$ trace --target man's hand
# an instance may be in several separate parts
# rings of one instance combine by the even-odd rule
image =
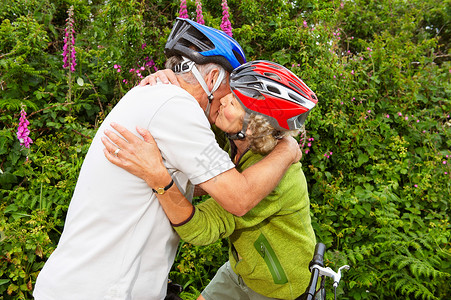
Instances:
[[[141,81],[139,85],[141,86],[150,85],[155,85],[157,82],[157,77],[164,84],[168,84],[170,83],[175,85],[180,86],[180,85],[177,78],[175,74],[172,70],[168,69],[163,69],[165,70],[160,70],[155,73],[150,75],[146,77]]]
[[[302,152],[297,141],[292,137],[288,137],[283,137],[278,143],[273,151],[277,150],[278,151],[283,151],[291,154],[293,158],[292,163],[296,163],[299,162],[302,157]]]
[[[161,155],[158,147],[155,141],[149,131],[138,127],[137,128],[138,133],[143,137],[143,140],[119,124],[112,123],[111,126],[121,135],[118,135],[112,131],[106,129],[105,134],[108,138],[102,136],[102,142],[106,148],[104,152],[105,157],[111,162],[132,174],[144,180],[152,188],[163,186],[167,185],[172,179],[163,164]]]

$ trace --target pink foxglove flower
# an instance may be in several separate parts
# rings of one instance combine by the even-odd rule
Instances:
[[[29,137],[30,131],[28,128],[29,122],[26,117],[26,113],[24,109],[22,108],[20,115],[19,124],[17,132],[17,137],[20,141],[20,145],[24,146],[26,148],[30,148],[30,144],[34,143],[33,142],[31,138]]]
[[[205,22],[203,18],[202,9],[202,5],[200,0],[196,0],[196,13],[197,17],[196,18],[196,22],[203,25],[205,24]]]
[[[231,23],[229,19],[229,14],[228,10],[229,10],[227,3],[227,0],[223,0],[222,2],[223,14],[222,21],[220,26],[223,31],[227,34],[232,37],[232,28]]]
[[[187,9],[186,0],[181,0],[179,13],[179,17],[182,18],[186,19],[188,18],[188,14]]]
[[[74,45],[75,45],[75,38],[74,33],[75,35],[74,24],[74,17],[73,6],[71,6],[68,11],[68,17],[66,20],[66,24],[64,41],[63,52],[63,68],[69,68],[71,72],[75,72],[76,60],[76,53]]]

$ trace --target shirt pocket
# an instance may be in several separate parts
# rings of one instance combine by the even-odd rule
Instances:
[[[284,284],[288,282],[287,277],[283,268],[275,253],[270,244],[262,233],[254,243],[254,246],[257,251],[264,260],[272,277],[275,284]]]

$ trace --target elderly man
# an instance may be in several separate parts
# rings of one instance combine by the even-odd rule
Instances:
[[[134,88],[124,96],[107,117],[95,137],[84,161],[68,212],[64,230],[58,245],[39,275],[33,295],[37,300],[46,299],[149,299],[162,300],[166,295],[167,276],[173,262],[179,240],[154,194],[163,194],[175,184],[189,200],[192,196],[194,185],[199,185],[229,211],[236,214],[243,214],[269,193],[276,185],[288,167],[299,158],[297,143],[292,140],[283,140],[268,158],[242,173],[237,172],[227,154],[217,144],[206,115],[213,122],[218,109],[217,100],[229,93],[228,77],[231,70],[245,61],[241,48],[236,41],[219,31],[185,19],[177,19],[164,50],[169,57],[167,67],[178,70],[181,88],[174,85],[159,85]],[[150,190],[145,181],[108,162],[103,153],[102,136],[112,123],[116,129],[115,122],[133,131],[138,127],[150,130],[157,142],[172,180]],[[113,153],[119,159],[128,152],[116,147]]]

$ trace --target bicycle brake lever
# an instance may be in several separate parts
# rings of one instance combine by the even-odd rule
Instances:
[[[341,271],[342,269],[349,270],[350,268],[350,266],[349,265],[345,265],[341,267],[340,267],[337,272],[334,277],[334,282],[333,286],[336,288],[338,285],[341,279]]]

